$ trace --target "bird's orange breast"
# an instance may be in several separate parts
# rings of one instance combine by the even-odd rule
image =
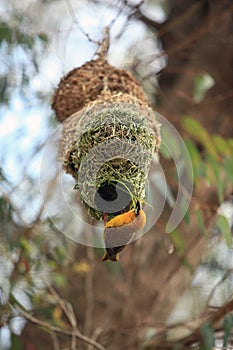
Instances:
[[[139,213],[138,217],[136,217],[135,212],[134,210],[131,210],[127,212],[119,215],[113,218],[107,222],[105,228],[115,227],[124,226],[133,222],[134,220],[140,227],[138,228],[141,228],[142,222],[146,221],[146,216],[143,210],[140,210]],[[143,224],[142,228],[144,226]]]
[[[144,227],[144,226],[146,222],[146,215],[144,211],[140,210],[138,215],[136,216],[134,210],[130,210],[130,211],[119,215],[113,218],[109,221],[107,222],[105,227],[105,231],[110,228],[119,228],[119,232],[127,228],[128,229],[133,233]]]
[[[106,253],[102,260],[104,261],[108,260],[117,261],[119,253],[127,244],[131,242],[135,234],[139,229],[143,228],[146,222],[146,215],[143,210],[139,210],[138,215],[135,214],[135,210],[130,210],[130,211],[119,215],[115,217],[108,222],[106,224],[104,232],[104,237],[106,249]]]

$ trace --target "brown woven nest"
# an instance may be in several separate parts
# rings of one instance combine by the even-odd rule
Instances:
[[[131,74],[121,69],[115,68],[99,57],[99,59],[90,61],[78,68],[76,68],[69,72],[66,76],[61,79],[53,99],[52,107],[56,114],[57,119],[61,122],[74,113],[85,107],[90,101],[95,101],[100,94],[105,90],[114,94],[120,92],[133,96],[146,104],[147,100],[141,87]]]
[[[159,125],[155,118],[155,113],[147,104],[147,100],[139,84],[129,73],[111,66],[101,58],[96,60],[88,62],[81,67],[73,70],[61,80],[54,97],[53,107],[59,121],[63,121],[63,131],[59,149],[60,158],[63,162],[64,169],[73,176],[76,182],[75,188],[79,190],[81,199],[91,216],[99,220],[107,213],[111,217],[122,211],[131,209],[135,204],[136,200],[144,201],[146,196],[145,191],[147,178],[152,157],[154,152],[158,152],[160,141]]]

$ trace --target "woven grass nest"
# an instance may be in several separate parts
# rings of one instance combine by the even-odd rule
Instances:
[[[76,183],[75,188],[79,191],[81,199],[89,214],[96,219],[101,220],[107,214],[110,218],[125,210],[133,208],[136,200],[144,201],[146,196],[145,190],[147,178],[152,157],[154,152],[158,152],[160,141],[159,125],[155,118],[155,113],[147,104],[147,100],[139,84],[128,72],[111,66],[104,59],[97,59],[86,63],[81,67],[73,70],[61,80],[54,96],[52,107],[56,113],[57,119],[63,123],[63,130],[59,148],[59,154],[66,172],[72,175]]]

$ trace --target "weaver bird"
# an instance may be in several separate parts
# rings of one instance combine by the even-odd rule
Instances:
[[[108,261],[106,260],[117,261],[119,258],[119,254],[124,248],[132,239],[134,235],[139,229],[143,228],[146,222],[146,216],[145,212],[141,208],[140,203],[141,202],[137,201],[136,208],[122,214],[116,216],[108,221],[105,226],[104,233],[104,237],[106,248],[106,252],[101,261]]]

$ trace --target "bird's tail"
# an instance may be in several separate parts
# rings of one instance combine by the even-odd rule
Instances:
[[[117,253],[113,255],[111,255],[107,252],[106,251],[103,257],[102,256],[102,261],[118,261],[119,259],[119,254]]]

